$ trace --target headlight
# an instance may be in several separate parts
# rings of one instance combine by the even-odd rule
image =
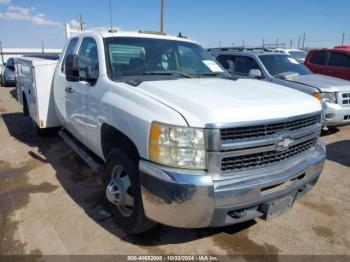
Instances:
[[[206,157],[204,133],[204,129],[173,126],[155,122],[153,122],[151,126],[149,142],[149,155],[151,161],[167,166],[191,169],[206,169]]]
[[[328,103],[337,103],[336,94],[337,93],[329,92],[316,92],[318,93],[314,93],[313,96],[322,101]]]

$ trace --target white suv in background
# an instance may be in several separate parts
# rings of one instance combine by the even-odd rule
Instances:
[[[289,55],[297,60],[298,62],[303,63],[304,63],[307,55],[307,52],[304,51],[299,49],[291,49],[277,48],[275,49],[271,49],[272,52],[276,52],[285,54]]]

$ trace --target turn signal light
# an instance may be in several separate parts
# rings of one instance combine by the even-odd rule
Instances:
[[[313,96],[319,100],[321,100],[322,96],[321,98],[321,93],[317,92],[312,94],[314,95]]]

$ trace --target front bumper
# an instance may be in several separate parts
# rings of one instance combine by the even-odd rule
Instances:
[[[213,227],[229,225],[263,216],[261,205],[289,194],[294,193],[300,196],[313,187],[322,171],[325,159],[325,146],[318,141],[313,150],[299,158],[295,164],[262,169],[262,174],[244,179],[235,179],[234,175],[224,180],[213,180],[210,174],[204,171],[190,171],[167,168],[142,160],[139,165],[142,198],[145,215],[150,219],[163,224],[179,227],[190,228]]]
[[[350,118],[345,119],[345,116],[350,116],[350,107],[342,107],[341,105],[337,104],[327,103],[323,103],[323,118],[322,116],[323,125],[328,126],[339,126],[343,125],[350,124]]]

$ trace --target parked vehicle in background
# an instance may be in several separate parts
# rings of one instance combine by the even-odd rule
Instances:
[[[210,50],[215,58],[234,76],[241,76],[263,80],[292,88],[314,96],[322,102],[323,108],[323,126],[337,126],[346,124],[350,124],[350,82],[332,77],[314,74],[306,67],[291,56],[280,53],[273,52],[269,52],[260,49],[250,50],[240,50],[216,48]]]
[[[288,55],[294,58],[301,63],[304,63],[305,60],[307,55],[307,52],[304,51],[299,49],[291,49],[277,48],[275,49],[271,49],[271,51],[276,52],[283,53]]]
[[[16,79],[14,62],[14,58],[9,58],[6,63],[2,75],[2,81],[1,85],[6,87],[7,86],[15,86],[16,84]]]
[[[305,65],[313,72],[319,74],[345,79],[350,81],[350,46],[339,46],[333,49],[327,49],[311,50],[308,55],[305,61]]]
[[[57,54],[47,54],[43,53],[41,54],[37,54],[25,55],[24,57],[40,58],[44,59],[53,60],[59,60],[59,55]]]
[[[188,39],[149,32],[86,32],[71,37],[57,66],[51,83],[46,83],[46,88],[52,88],[53,101],[50,105],[55,108],[58,122],[63,128],[60,132],[61,137],[91,166],[98,170],[104,170],[106,197],[117,223],[128,233],[135,234],[148,230],[158,223],[187,228],[215,227],[229,225],[260,217],[270,219],[283,214],[292,207],[294,200],[312,188],[318,179],[325,161],[325,147],[319,139],[321,124],[321,106],[318,101],[307,95],[288,88],[279,88],[272,84],[250,79],[233,79],[206,50]],[[33,77],[42,78],[39,72]]]

